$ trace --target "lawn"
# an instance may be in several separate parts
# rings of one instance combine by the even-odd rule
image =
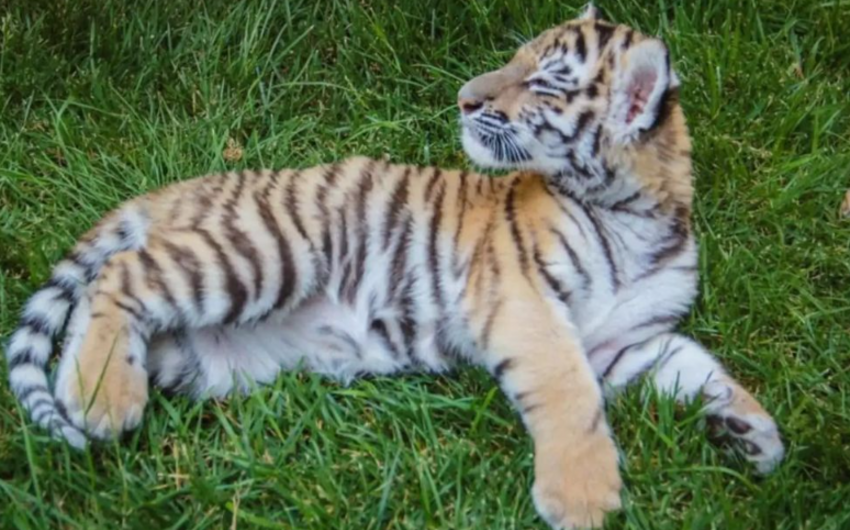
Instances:
[[[7,337],[27,296],[48,276],[50,266],[100,215],[129,197],[190,176],[232,168],[307,165],[357,153],[416,163],[465,166],[457,135],[455,93],[464,80],[503,63],[519,43],[578,12],[579,1],[272,0],[236,1],[6,0],[0,3],[0,335]],[[610,402],[609,411],[624,456],[625,510],[606,521],[608,529],[849,529],[850,515],[850,223],[836,213],[850,178],[850,2],[846,0],[600,0],[609,19],[664,36],[684,84],[682,97],[694,138],[697,196],[695,219],[701,242],[702,295],[683,328],[711,347],[775,415],[788,447],[787,461],[772,475],[759,478],[739,460],[706,443],[698,407],[683,409],[637,388]],[[305,374],[289,374],[250,397],[198,404],[154,394],[144,426],[123,442],[77,453],[28,428],[5,383],[6,367],[0,367],[0,529],[96,528],[485,529],[543,528],[528,495],[533,469],[530,441],[503,396],[483,372],[465,367],[450,376],[365,380],[346,388]]]

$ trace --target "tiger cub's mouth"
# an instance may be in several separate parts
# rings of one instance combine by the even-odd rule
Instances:
[[[491,113],[477,112],[472,115],[461,115],[462,141],[464,149],[473,162],[485,168],[513,168],[522,165],[532,159],[531,153],[521,144],[519,130],[503,116]]]

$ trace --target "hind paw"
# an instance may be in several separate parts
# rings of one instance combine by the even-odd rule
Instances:
[[[140,424],[148,397],[148,375],[138,357],[125,353],[128,349],[121,347],[120,341],[111,341],[112,347],[104,343],[90,344],[88,336],[75,366],[65,374],[61,374],[57,386],[57,398],[64,408],[70,422],[93,438],[112,439]]]
[[[58,396],[71,423],[94,438],[111,439],[126,431],[132,430],[140,424],[148,397],[147,373],[139,369],[112,370],[108,366],[99,386],[96,379],[83,376],[73,378],[65,387],[59,389]]]

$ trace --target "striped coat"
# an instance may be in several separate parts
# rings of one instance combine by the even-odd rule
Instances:
[[[149,383],[198,397],[223,395],[274,380],[280,371],[302,367],[348,382],[362,374],[387,374],[411,370],[440,371],[460,361],[485,366],[515,405],[535,444],[535,507],[554,529],[596,525],[620,504],[617,454],[603,410],[603,390],[619,388],[644,375],[683,402],[702,396],[711,422],[724,430],[761,471],[771,470],[784,454],[774,421],[701,345],[673,330],[697,294],[697,251],[690,220],[692,197],[690,140],[678,98],[679,83],[662,42],[598,19],[591,8],[585,17],[546,32],[522,48],[505,67],[469,81],[459,92],[463,148],[478,165],[513,170],[499,179],[468,171],[413,167],[359,157],[315,168],[219,174],[185,181],[125,203],[85,235],[28,302],[7,349],[11,387],[36,423],[79,447],[90,437],[109,438],[138,425],[147,402]],[[52,352],[52,339],[65,331],[55,389],[49,389],[45,368]]]

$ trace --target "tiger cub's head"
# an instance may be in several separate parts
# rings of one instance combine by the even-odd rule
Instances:
[[[678,98],[679,81],[672,68],[668,49],[660,40],[645,36],[626,26],[612,24],[598,19],[596,9],[589,5],[582,17],[547,31],[519,49],[511,61],[501,68],[472,79],[459,90],[458,99],[461,115],[463,147],[474,163],[484,167],[529,170],[544,174],[552,184],[572,194],[617,200],[639,188],[649,187],[690,201],[690,141]]]

